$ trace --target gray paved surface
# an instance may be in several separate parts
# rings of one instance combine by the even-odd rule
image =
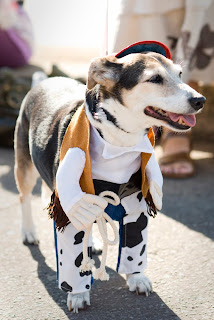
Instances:
[[[1,232],[0,243],[0,319],[40,319],[94,319],[116,319],[121,320],[132,319],[165,320],[178,319],[193,320],[214,320],[214,222],[214,146],[202,143],[195,148],[201,152],[193,154],[201,159],[196,161],[198,174],[193,178],[181,181],[165,180],[164,189],[164,208],[157,218],[150,220],[148,263],[147,274],[153,282],[154,293],[147,298],[143,296],[137,296],[127,290],[124,278],[115,272],[117,250],[113,247],[109,253],[108,260],[109,282],[95,282],[92,292],[91,299],[92,306],[86,310],[76,315],[67,311],[66,302],[66,295],[57,289],[55,283],[55,260],[52,221],[48,220],[46,213],[42,209],[39,194],[40,185],[38,181],[33,198],[33,212],[40,241],[39,247],[25,246],[21,243],[20,230],[20,214],[18,197],[13,174],[13,151],[9,149],[0,149],[0,209],[1,221],[0,228]],[[99,255],[95,260],[99,261]]]

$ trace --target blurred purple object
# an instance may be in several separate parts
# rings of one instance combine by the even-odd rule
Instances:
[[[6,66],[9,67],[18,67],[26,64],[28,61],[32,53],[32,51],[28,44],[23,40],[19,37],[19,36],[13,29],[5,30],[0,29],[0,67]]]
[[[0,67],[20,67],[27,64],[32,54],[33,48],[33,34],[32,25],[28,15],[21,6],[17,5],[17,3],[11,0],[12,3],[8,2],[11,8],[9,6],[9,12],[7,6],[0,8],[5,11],[5,15],[10,23],[9,22],[7,27],[3,22],[0,28]],[[15,10],[15,16],[9,16],[9,13],[11,13],[11,10]],[[2,4],[1,0],[0,1],[1,5]],[[7,2],[4,3],[7,4]]]

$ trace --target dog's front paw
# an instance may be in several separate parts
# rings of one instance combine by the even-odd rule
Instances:
[[[153,180],[151,180],[150,185],[150,191],[153,201],[155,205],[158,210],[161,210],[162,206],[162,199],[163,195],[162,190],[157,183]]]
[[[142,273],[138,273],[136,274],[131,274],[127,275],[127,284],[129,288],[129,291],[133,291],[132,292],[136,291],[137,294],[141,293],[145,293],[146,296],[153,292],[152,285],[149,279]]]
[[[86,305],[90,305],[90,292],[85,292],[76,294],[68,293],[67,302],[67,306],[69,311],[73,310],[74,313],[78,313],[79,309],[83,309],[85,306],[85,302],[86,304]]]
[[[36,234],[35,230],[30,230],[22,229],[22,240],[25,245],[38,245],[39,243],[39,241]]]

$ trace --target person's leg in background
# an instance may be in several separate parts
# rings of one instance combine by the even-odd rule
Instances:
[[[166,14],[160,14],[156,12],[152,13],[153,9],[151,8],[150,14],[143,14],[143,10],[137,14],[134,2],[130,0],[118,9],[120,10],[116,18],[115,28],[116,29],[109,33],[110,37],[109,42],[109,52],[117,52],[134,42],[149,40],[154,40],[162,42],[169,47],[173,56],[175,52],[176,44],[177,40],[179,37],[184,18],[184,8],[173,10],[168,12],[166,8]],[[193,165],[189,158],[190,146],[190,140],[188,135],[180,135],[171,133],[168,129],[163,129],[162,141],[163,143],[163,155],[161,160],[162,162],[161,168],[164,174],[193,174]],[[180,158],[176,157],[179,152]],[[181,158],[185,153],[186,157]]]
[[[205,0],[204,2],[188,0],[185,3],[185,12],[183,12],[183,20],[178,37],[170,38],[175,41],[175,48],[174,57],[184,65],[183,70],[183,81],[186,82],[197,91],[199,91],[199,85],[192,75],[190,66],[194,57],[194,52],[197,48],[200,41],[200,36],[206,11],[212,1],[210,0]],[[191,146],[191,132],[184,134],[177,134],[163,128],[162,142],[163,154],[160,160],[160,167],[164,177],[183,178],[192,176],[195,172],[194,164],[190,156]],[[173,12],[166,14],[166,22],[168,26],[166,30],[170,30],[176,23],[178,17],[173,16]]]
[[[193,53],[197,46],[206,10],[213,0],[198,1],[186,0],[185,4],[178,1],[171,3],[169,8],[169,1],[162,1],[158,8],[156,1],[152,0],[141,0],[135,1],[129,0],[127,1],[122,1],[118,10],[117,21],[117,28],[111,29],[114,34],[110,39],[109,44],[109,53],[119,51],[128,45],[134,42],[146,40],[154,40],[162,42],[168,46],[175,61],[184,63],[184,81],[198,91],[198,86],[197,81],[189,81],[194,79],[191,75],[190,65]],[[161,142],[163,149],[163,154],[160,160],[161,169],[164,176],[179,178],[188,177],[194,175],[194,164],[190,157],[191,145],[191,134],[186,134],[172,133],[171,131],[164,129]]]
[[[162,128],[161,144],[162,148],[162,155],[159,160],[159,162],[163,176],[167,177],[178,178],[191,177],[194,173],[194,164],[190,157],[191,145],[191,133],[176,133],[166,128]],[[183,23],[185,14],[184,8],[179,9],[168,12],[164,15],[163,22],[164,24],[167,44],[171,50],[172,56],[177,63],[182,61],[176,61],[176,53],[177,43]],[[197,90],[197,83],[195,82],[193,87],[193,82],[188,84]]]

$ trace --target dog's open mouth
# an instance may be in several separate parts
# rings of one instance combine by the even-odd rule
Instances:
[[[145,114],[154,118],[165,121],[166,122],[172,126],[178,129],[182,130],[186,130],[190,128],[195,126],[196,122],[196,120],[195,115],[191,114],[180,114],[169,112],[167,112],[159,108],[149,106],[144,110]]]

